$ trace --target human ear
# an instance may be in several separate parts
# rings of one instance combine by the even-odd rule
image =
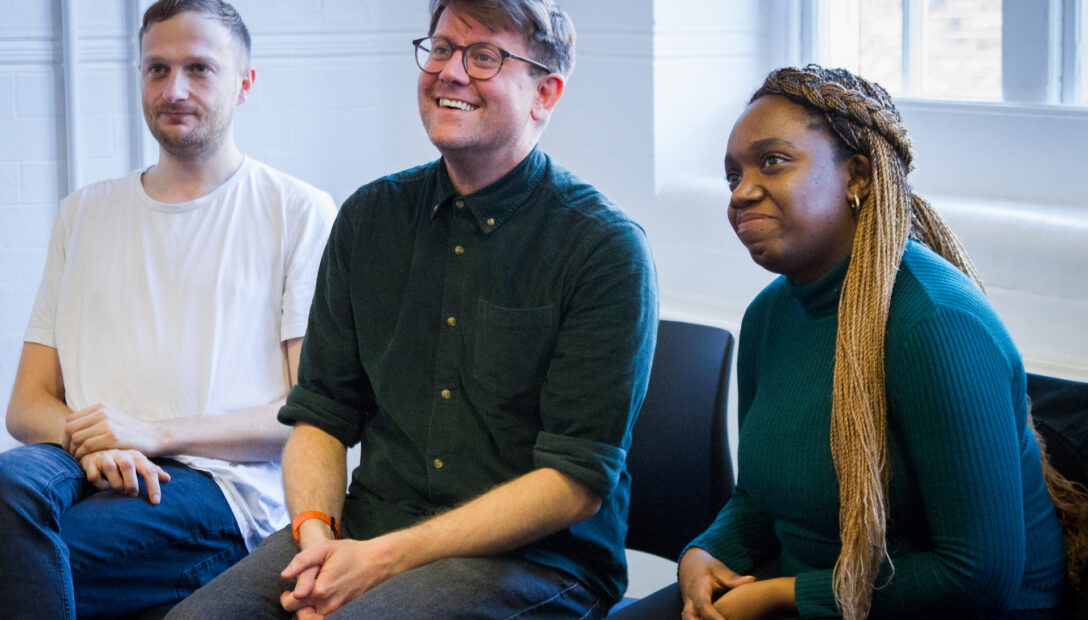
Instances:
[[[251,67],[247,67],[241,74],[241,82],[237,101],[237,105],[242,104],[247,98],[254,82],[255,82],[255,70]]]
[[[846,165],[848,177],[847,190],[848,188],[848,200],[851,200],[853,196],[857,196],[860,201],[864,202],[868,196],[870,190],[872,178],[872,168],[870,160],[867,156],[860,154],[854,154],[847,160]]]
[[[531,112],[531,116],[534,121],[545,121],[560,99],[565,87],[565,80],[559,73],[551,73],[539,81],[536,88],[536,97]]]

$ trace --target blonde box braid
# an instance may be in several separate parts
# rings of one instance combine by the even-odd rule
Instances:
[[[822,112],[830,127],[851,152],[867,155],[872,167],[871,188],[858,213],[852,255],[839,303],[830,433],[833,460],[839,484],[839,525],[842,548],[835,567],[833,584],[837,602],[847,620],[867,617],[879,567],[886,556],[887,469],[887,410],[884,367],[885,333],[893,285],[909,235],[918,238],[978,282],[976,273],[961,244],[930,205],[913,194],[906,180],[913,159],[901,118],[884,89],[840,69],[829,70],[811,64],[803,69],[784,68],[771,73],[752,99],[767,95],[780,95],[811,110]]]

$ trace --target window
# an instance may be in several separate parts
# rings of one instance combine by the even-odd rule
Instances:
[[[967,197],[974,200],[1016,203],[1020,209],[1044,204],[1073,206],[1088,219],[1088,176],[1083,174],[1084,145],[1088,143],[1088,73],[1085,40],[1088,35],[1088,0],[1005,0],[989,3],[998,7],[1000,18],[973,16],[968,28],[950,12],[970,3],[980,12],[988,5],[980,0],[776,0],[761,3],[768,28],[768,68],[814,62],[827,66],[843,66],[884,85],[892,94],[909,130],[918,167],[910,175],[912,186],[927,197]],[[950,69],[928,66],[924,50],[935,38],[971,51],[975,59]],[[990,61],[989,77],[970,83],[960,75]],[[1000,66],[994,66],[992,60],[994,46],[1000,49]],[[945,51],[944,58],[961,52]],[[862,46],[872,50],[863,57]],[[969,32],[976,42],[967,44]]]
[[[1088,20],[1087,0],[810,0],[802,5],[802,36],[810,36],[812,56],[821,64],[847,67],[878,82],[895,95],[924,99],[1088,105],[1088,66],[1085,42]]]

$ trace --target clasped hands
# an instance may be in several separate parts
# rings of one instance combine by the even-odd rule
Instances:
[[[678,578],[684,604],[682,614],[682,620],[755,620],[777,618],[797,614],[794,593],[794,580],[790,578],[777,578],[757,581],[753,575],[738,575],[703,549],[693,547],[687,551],[681,559]]]
[[[383,536],[368,540],[331,540],[332,535],[326,524],[316,520],[309,520],[300,525],[299,536],[302,549],[280,574],[285,579],[296,579],[295,588],[282,593],[280,601],[283,609],[294,614],[294,620],[320,620],[386,580],[405,570],[395,534]]]
[[[159,433],[154,424],[137,419],[103,402],[90,407],[68,414],[64,427],[62,447],[79,462],[89,482],[100,490],[112,490],[119,494],[134,497],[138,496],[140,479],[144,480],[150,502],[157,505],[161,499],[161,484],[170,481],[170,475],[148,458],[158,453],[160,440]]]

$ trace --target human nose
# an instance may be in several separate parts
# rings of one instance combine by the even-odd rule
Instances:
[[[175,101],[187,99],[188,94],[188,81],[183,72],[175,71],[168,77],[163,90],[163,98],[168,101]]]
[[[447,82],[460,83],[468,83],[470,79],[465,68],[464,59],[465,49],[456,49],[451,56],[439,74],[440,79]]]
[[[729,207],[733,209],[742,209],[758,202],[763,196],[763,187],[750,176],[741,176],[738,180],[736,185],[732,190],[729,203]]]

